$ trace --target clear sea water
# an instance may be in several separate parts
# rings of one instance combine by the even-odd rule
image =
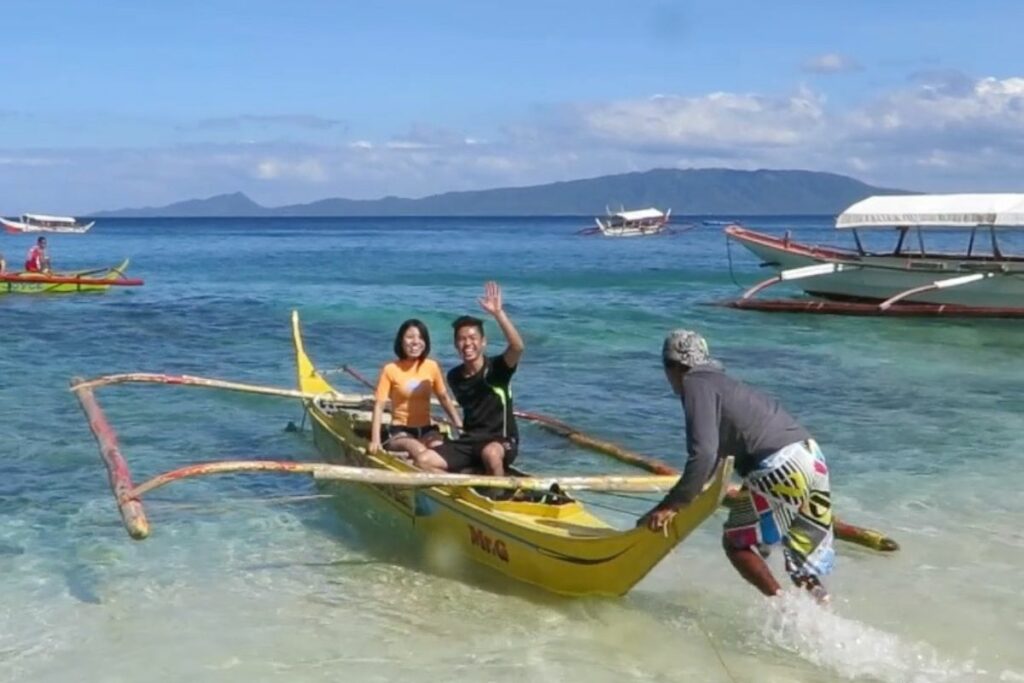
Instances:
[[[1023,323],[1010,321],[886,320],[754,313],[707,306],[768,275],[750,254],[733,245],[731,263],[720,228],[704,226],[675,236],[609,241],[572,234],[588,221],[561,219],[446,219],[104,220],[85,236],[51,236],[51,252],[58,268],[97,267],[128,257],[146,287],[90,296],[0,298],[0,426],[0,681],[586,681],[1024,681],[1024,531],[1024,409]],[[372,375],[389,354],[395,328],[405,317],[422,317],[434,332],[434,355],[447,367],[455,361],[446,326],[455,315],[478,310],[475,300],[487,278],[504,284],[507,308],[529,344],[517,378],[517,402],[681,466],[683,440],[680,404],[669,395],[658,362],[660,339],[673,326],[700,329],[733,374],[775,394],[817,436],[831,464],[836,510],[850,521],[883,529],[901,541],[902,551],[887,557],[843,544],[833,580],[834,604],[827,612],[797,596],[767,602],[735,575],[718,549],[719,517],[710,521],[623,600],[564,600],[483,576],[463,580],[435,573],[371,530],[357,499],[327,498],[307,479],[266,476],[213,477],[176,484],[147,498],[153,537],[136,543],[123,532],[91,434],[67,386],[71,377],[130,371],[189,373],[282,386],[294,385],[288,314],[300,309],[310,352],[323,368],[349,363]],[[189,462],[226,458],[317,458],[308,434],[284,431],[302,412],[287,400],[170,387],[122,386],[98,391],[138,480]],[[608,472],[623,468],[525,425],[522,465],[534,471]],[[747,224],[813,241],[835,242],[826,219],[749,219]],[[592,495],[610,519],[627,526],[650,502]],[[5,234],[0,243],[10,262],[19,262],[32,240]]]

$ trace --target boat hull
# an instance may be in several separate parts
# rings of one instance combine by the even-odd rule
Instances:
[[[125,278],[124,274],[130,261],[125,260],[121,265],[100,271],[85,271],[65,273],[38,273],[28,272],[0,275],[0,294],[63,294],[104,292],[114,286],[139,286],[143,284],[142,280]]]
[[[41,233],[82,234],[87,232],[94,226],[95,222],[90,222],[86,224],[65,226],[41,226],[18,221],[14,221],[0,217],[0,222],[4,227],[5,231],[11,234],[34,233]]]
[[[819,247],[783,239],[734,226],[726,230],[728,236],[741,244],[774,269],[780,271],[826,263],[842,263],[851,266],[839,272],[796,280],[792,282],[809,295],[832,300],[858,302],[881,302],[914,288],[925,287],[936,281],[976,273],[993,273],[994,276],[961,286],[927,291],[907,297],[904,302],[961,307],[999,309],[1024,309],[1024,260],[993,260],[911,255],[907,256],[863,255],[850,251]]]
[[[509,578],[566,596],[618,596],[626,593],[678,544],[718,508],[733,465],[729,458],[721,463],[712,482],[696,501],[678,514],[667,534],[655,533],[640,527],[621,532],[589,513],[582,503],[572,500],[560,504],[492,500],[471,489],[437,487],[424,490],[360,484],[375,502],[374,513],[388,516],[390,523],[418,536],[426,560],[434,567],[448,572],[469,565],[481,565]],[[366,440],[359,432],[359,424],[370,417],[345,411],[328,414],[313,400],[305,405],[311,418],[315,446],[331,463],[412,471],[412,465],[387,453],[371,456],[365,452]],[[317,373],[303,350],[297,317],[293,321],[300,389],[313,393],[331,393],[330,385]]]
[[[656,226],[652,226],[647,228],[629,228],[601,227],[600,232],[603,236],[610,237],[641,237],[657,235],[665,232],[667,227],[667,223]]]

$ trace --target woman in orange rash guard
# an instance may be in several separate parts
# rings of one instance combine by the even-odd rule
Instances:
[[[381,370],[376,388],[369,449],[369,453],[378,453],[384,444],[391,451],[405,452],[418,464],[423,455],[443,441],[439,428],[431,422],[430,407],[431,395],[436,396],[454,426],[461,429],[461,419],[450,397],[440,368],[436,361],[429,358],[430,340],[427,327],[418,319],[410,319],[402,323],[395,337],[394,350],[397,359],[386,364]],[[382,429],[382,419],[385,403],[391,400],[391,423]]]

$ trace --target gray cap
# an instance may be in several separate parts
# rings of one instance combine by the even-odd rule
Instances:
[[[682,329],[676,329],[669,333],[664,341],[662,355],[664,360],[678,363],[692,368],[703,365],[716,364],[711,358],[706,340],[699,334],[693,331]]]

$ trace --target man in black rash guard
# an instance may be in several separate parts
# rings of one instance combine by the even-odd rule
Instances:
[[[487,282],[483,296],[479,301],[481,307],[495,319],[507,342],[507,347],[500,355],[490,356],[485,355],[487,343],[482,320],[471,316],[462,316],[453,323],[455,347],[463,363],[447,372],[447,382],[463,412],[462,434],[456,439],[448,439],[434,451],[440,456],[422,464],[431,469],[460,472],[468,468],[482,467],[487,474],[501,476],[516,457],[518,450],[518,431],[513,412],[513,402],[510,384],[525,347],[523,340],[503,309],[502,293],[497,283]]]

